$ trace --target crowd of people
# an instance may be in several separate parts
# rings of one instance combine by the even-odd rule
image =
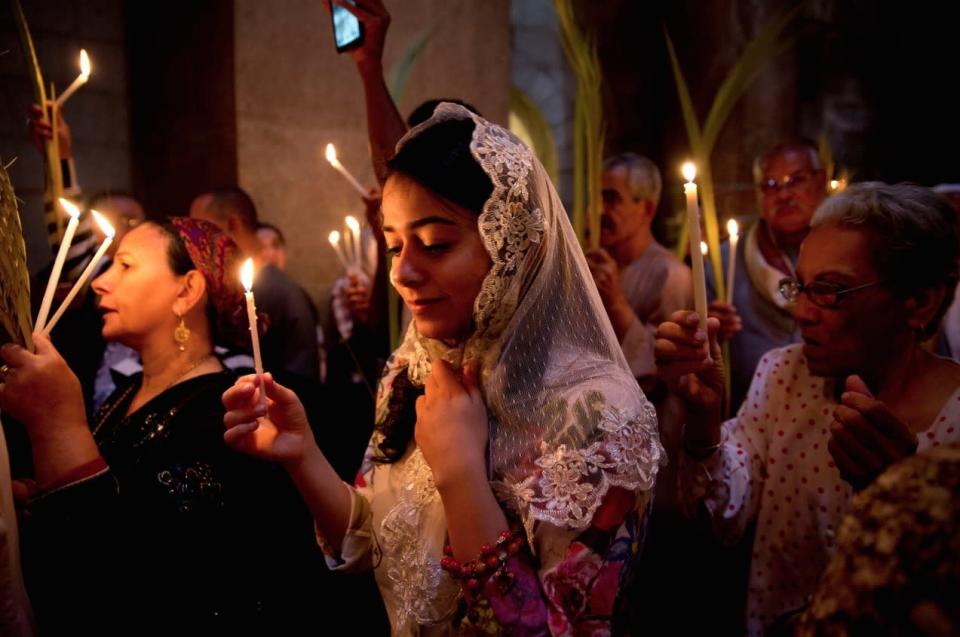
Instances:
[[[364,199],[371,228],[367,265],[334,285],[328,333],[309,295],[288,275],[283,229],[262,221],[251,196],[235,184],[199,193],[182,216],[162,216],[123,192],[97,193],[86,202],[111,218],[119,233],[104,265],[52,334],[35,333],[32,351],[13,343],[0,346],[0,406],[5,420],[0,455],[0,635],[225,633],[296,634],[348,630],[362,634],[606,635],[651,633],[780,635],[957,634],[960,581],[960,365],[952,360],[960,265],[960,224],[950,199],[917,184],[856,183],[831,196],[816,148],[800,139],[778,143],[753,165],[759,215],[736,245],[737,272],[730,303],[713,300],[707,317],[693,311],[691,269],[654,237],[663,179],[654,161],[629,151],[603,162],[600,248],[584,252],[544,166],[516,136],[460,100],[431,100],[403,121],[385,86],[381,59],[389,18],[380,0],[345,5],[363,24],[367,39],[351,53],[363,82],[374,169],[381,186]],[[247,316],[236,272],[245,257],[253,258],[265,375],[253,374]],[[65,269],[65,280],[84,267],[98,241],[85,217]],[[67,125],[57,127],[66,180],[80,197]],[[31,113],[35,142],[52,136],[38,105]],[[388,352],[387,324],[405,323],[400,346]],[[385,303],[389,284],[404,302],[402,316]]]

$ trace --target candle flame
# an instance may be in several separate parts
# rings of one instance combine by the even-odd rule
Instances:
[[[682,167],[681,170],[684,177],[688,182],[693,182],[696,176],[697,172],[696,165],[692,162],[685,162]]]
[[[331,143],[327,143],[325,151],[325,155],[328,162],[334,165],[338,162],[336,151],[334,145]]]
[[[838,190],[840,183],[838,180],[831,180],[830,183],[830,188],[833,192],[834,191]]]
[[[705,256],[708,254],[708,245],[705,241],[701,241],[700,246],[701,254]]]
[[[351,231],[355,232],[359,232],[360,225],[356,218],[351,215],[345,217],[345,222]]]
[[[253,258],[249,258],[242,264],[240,276],[242,285],[247,292],[250,292],[253,284],[254,268]]]
[[[91,65],[90,59],[85,49],[81,49],[80,56],[80,64],[81,74],[85,81],[90,75],[92,70]]]
[[[728,233],[731,239],[736,239],[738,236],[738,225],[735,219],[730,219],[727,223],[727,227]]]
[[[76,218],[80,215],[80,211],[77,206],[68,200],[62,197],[58,199],[61,206],[71,217]]]
[[[91,209],[91,212],[99,227],[106,237],[112,239],[115,235],[115,230],[114,228],[103,214],[95,210]]]
[[[330,232],[328,239],[331,245],[337,246],[340,240],[340,232],[335,230]]]

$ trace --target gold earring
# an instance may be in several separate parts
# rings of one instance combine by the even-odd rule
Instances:
[[[186,327],[183,316],[178,316],[179,321],[174,331],[174,339],[177,344],[180,351],[184,352],[186,343],[189,339],[191,335],[190,329]]]

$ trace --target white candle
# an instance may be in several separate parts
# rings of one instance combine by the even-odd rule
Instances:
[[[86,281],[90,277],[112,243],[116,231],[103,215],[94,209],[90,211],[106,237],[59,307],[57,311],[43,329],[44,334],[48,335],[69,307],[72,301],[83,287]]]
[[[345,269],[349,269],[350,267],[340,245],[340,232],[335,230],[329,234],[328,239],[336,254]]]
[[[727,224],[729,239],[729,245],[726,289],[726,301],[729,305],[733,303],[733,292],[735,276],[736,262],[736,255],[738,240],[738,225],[735,219],[730,219]]]
[[[359,270],[361,267],[361,257],[362,255],[360,239],[360,225],[356,218],[350,215],[345,218],[345,222],[351,232],[353,255],[352,253],[354,267]]]
[[[363,198],[367,196],[367,191],[351,173],[339,162],[334,145],[329,142],[326,147],[325,153],[327,161],[345,177]]]
[[[248,258],[241,267],[241,281],[245,291],[246,306],[251,337],[255,371],[260,382],[259,401],[261,407],[266,408],[266,397],[263,385],[263,368],[259,340],[255,302],[252,290],[254,270],[253,260]]]
[[[693,286],[695,311],[700,318],[702,328],[706,330],[707,309],[705,276],[703,254],[699,248],[701,243],[700,220],[697,185],[693,182],[697,173],[694,163],[688,162],[683,165],[682,172],[687,181],[684,187],[686,198],[691,259],[693,270]]]
[[[87,53],[85,49],[81,49],[80,56],[80,64],[81,72],[63,93],[57,98],[56,103],[58,108],[62,107],[72,94],[89,80],[91,72],[91,64]]]
[[[70,218],[56,256],[38,314],[35,323],[35,329],[43,330],[45,326],[66,257],[78,224],[80,211],[75,205],[66,199],[60,198],[59,203],[68,214]]]

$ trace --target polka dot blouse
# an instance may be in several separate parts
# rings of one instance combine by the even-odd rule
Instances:
[[[837,528],[853,492],[842,479],[827,449],[836,401],[834,380],[812,376],[807,368],[800,344],[765,353],[758,365],[748,395],[736,417],[723,424],[720,450],[702,463],[682,457],[680,470],[681,496],[689,509],[702,502],[711,514],[716,535],[731,542],[738,540],[750,523],[756,520],[756,531],[751,560],[746,615],[748,635],[761,635],[780,614],[804,606],[833,550]],[[960,388],[947,401],[929,429],[919,434],[919,451],[960,440]]]

